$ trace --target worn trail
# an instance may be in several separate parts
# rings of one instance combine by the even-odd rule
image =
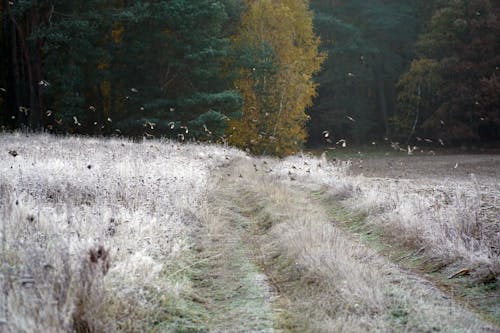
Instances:
[[[208,314],[208,331],[215,332],[352,332],[366,331],[381,332],[396,331],[419,332],[425,331],[496,332],[495,328],[455,302],[428,281],[399,267],[373,249],[368,248],[361,239],[340,227],[329,212],[320,191],[312,192],[297,182],[293,184],[268,177],[264,169],[257,168],[251,160],[241,159],[213,173],[213,188],[201,213],[204,224],[196,235],[197,269],[195,292]]]
[[[208,205],[204,208],[203,217],[205,224],[197,236],[198,240],[198,258],[203,264],[198,267],[199,273],[195,284],[209,314],[208,328],[212,332],[273,332],[273,292],[267,277],[258,265],[253,251],[244,238],[249,222],[247,217],[242,214],[239,207],[232,201],[232,183],[219,184],[208,201]]]

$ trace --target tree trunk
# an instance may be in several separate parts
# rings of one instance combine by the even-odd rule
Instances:
[[[415,133],[417,124],[418,124],[420,112],[421,90],[421,87],[419,83],[417,90],[417,97],[416,114],[414,122],[410,133],[408,136],[407,140],[407,144],[409,144],[411,139],[414,134]]]
[[[38,13],[37,2],[34,1],[31,8],[25,12],[20,23],[14,15],[7,0],[6,2],[7,7],[6,28],[6,32],[9,36],[9,43],[10,53],[8,61],[8,101],[7,106],[15,120],[12,123],[14,127],[28,126],[34,129],[39,129],[42,125],[42,116],[40,86],[38,83],[42,80],[41,55],[41,43],[38,41],[29,41],[28,36],[38,27]],[[30,110],[27,112],[19,112],[25,108]]]
[[[376,61],[375,76],[376,79],[377,93],[379,101],[379,109],[381,114],[385,132],[384,136],[388,138],[389,132],[389,121],[387,101],[386,90],[383,72],[384,72],[384,61],[383,57],[379,55]]]
[[[384,124],[385,136],[386,138],[389,134],[389,131],[388,114],[386,97],[385,88],[385,84],[382,75],[378,74],[377,77],[377,85],[379,101],[379,105],[380,111],[382,115],[382,119]]]
[[[7,82],[7,105],[8,113],[12,127],[18,127],[21,125],[20,120],[19,108],[21,104],[21,88],[20,67],[18,57],[17,41],[18,37],[11,16],[13,15],[9,8],[9,2],[6,0],[5,4],[7,11],[7,17],[5,21],[5,32],[9,37],[9,44],[7,47],[10,51],[7,68],[8,68]]]
[[[31,114],[30,124],[32,128],[39,129],[43,126],[42,119],[42,114],[43,110],[42,107],[41,90],[45,86],[40,84],[42,80],[41,59],[41,41],[37,39],[37,40],[31,42],[32,46],[31,56],[27,60],[29,68],[30,78],[30,104]],[[30,11],[29,18],[30,26],[28,30],[30,34],[38,28],[39,22],[39,15],[36,1],[35,0],[34,5]],[[27,45],[27,50],[30,50],[30,45]]]

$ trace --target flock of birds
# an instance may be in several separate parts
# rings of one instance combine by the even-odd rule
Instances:
[[[332,145],[329,149],[335,149],[335,146],[347,147],[347,140],[342,138],[335,141],[335,145],[329,130],[324,130],[322,133],[324,139],[326,143]],[[185,141],[186,136],[189,132],[188,126],[176,124],[176,123],[172,121],[167,124],[169,129],[173,130],[177,128],[181,131],[177,135],[178,141]],[[411,146],[409,145],[405,148],[401,147],[399,142],[390,142],[390,146],[393,150],[406,152],[408,155],[412,155],[416,151],[425,152],[417,146]],[[145,121],[142,126],[146,129],[143,134],[144,137],[150,139],[156,136],[148,131],[156,130],[157,124],[150,121]],[[100,124],[96,121],[92,122],[94,126],[98,126],[102,129],[106,128],[106,123],[111,124],[113,121],[111,117],[106,117],[105,124]],[[434,143],[434,140],[427,138],[423,138],[416,136],[415,139],[419,142],[430,144]],[[73,116],[72,121],[73,125],[80,127],[83,125],[77,116]],[[19,112],[27,116],[30,109],[20,105]],[[45,80],[40,80],[39,85],[43,87],[49,87],[50,83]],[[203,128],[208,137],[212,137],[212,133],[204,123]],[[54,119],[54,123],[61,126],[64,122],[63,118],[59,116],[59,119]],[[54,112],[50,109],[45,111],[44,115],[48,118],[53,116]],[[353,123],[357,123],[355,119],[349,115],[345,115],[346,119]],[[139,90],[133,87],[129,89],[132,94],[138,94]],[[96,107],[92,105],[88,106],[88,110],[92,112],[96,112]],[[438,138],[437,141],[441,146],[446,146],[445,145],[442,139]],[[121,130],[115,127],[114,132],[121,135]],[[50,130],[54,129],[53,125],[49,124],[46,126]],[[175,107],[170,107],[169,109],[170,113],[175,111]],[[427,152],[432,155],[436,155],[432,149]],[[348,73],[348,77],[354,77],[354,73]],[[0,87],[0,91],[5,93],[6,89]],[[129,100],[130,96],[126,94],[125,99]],[[144,111],[144,106],[141,106],[139,110]],[[371,144],[376,145],[376,141],[372,141]],[[444,127],[444,121],[441,120],[441,123]],[[383,141],[389,141],[386,137]],[[11,119],[15,119],[14,115]],[[270,137],[271,141],[274,137]]]

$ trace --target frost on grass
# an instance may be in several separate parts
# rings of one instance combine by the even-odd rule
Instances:
[[[174,313],[179,299],[191,288],[189,280],[171,273],[179,268],[182,256],[189,246],[189,236],[197,226],[197,211],[208,189],[208,179],[211,169],[242,153],[220,147],[196,145],[181,145],[168,141],[146,141],[139,143],[114,139],[59,138],[46,135],[15,135],[0,135],[0,226],[1,244],[0,291],[0,331],[15,332],[83,332],[144,331],[169,317],[167,302]],[[15,157],[7,153],[13,149],[19,154]]]
[[[253,223],[257,230],[253,239],[268,273],[280,291],[278,302],[289,316],[283,318],[285,327],[293,326],[295,331],[306,332],[429,332],[433,331],[460,332],[490,332],[493,328],[472,313],[456,304],[429,282],[394,265],[385,257],[360,242],[358,237],[337,226],[339,222],[331,220],[323,205],[310,195],[310,189],[329,189],[335,198],[345,197],[349,178],[342,166],[325,165],[325,161],[309,158],[294,157],[281,161],[270,161],[257,165],[257,169],[264,167],[273,169],[267,178],[251,177],[254,172],[250,166],[241,165],[236,171],[242,174],[240,189],[242,194],[238,199],[244,216],[251,216],[249,223]],[[309,173],[302,169],[319,163],[322,168],[309,178]],[[362,192],[356,190],[355,183],[356,179],[352,179],[352,196],[360,196]]]
[[[181,145],[168,141],[145,141],[140,143],[111,139],[60,138],[43,135],[0,135],[0,332],[57,332],[176,331],[167,322],[180,328],[193,327],[205,319],[186,302],[194,288],[189,278],[191,235],[200,223],[200,210],[213,183],[208,181],[213,169],[243,156],[241,152],[213,146]],[[450,307],[445,301],[425,310],[427,304],[412,301],[421,298],[419,288],[407,293],[396,289],[389,294],[384,288],[393,280],[384,275],[380,267],[385,265],[377,259],[367,268],[366,263],[374,254],[352,243],[330,224],[317,223],[325,218],[310,210],[298,209],[310,201],[294,201],[286,196],[295,194],[284,189],[298,183],[304,192],[296,198],[307,197],[312,189],[326,191],[336,200],[342,200],[346,206],[369,213],[368,222],[384,231],[398,242],[425,249],[425,253],[443,265],[467,267],[481,276],[499,277],[498,236],[489,232],[491,226],[497,224],[499,190],[498,183],[488,185],[467,181],[460,182],[419,180],[415,181],[354,177],[349,174],[349,164],[308,156],[296,156],[281,160],[245,158],[245,170],[234,169],[234,178],[256,180],[256,192],[263,203],[272,199],[279,202],[262,222],[270,236],[263,245],[272,251],[280,247],[296,264],[295,270],[315,283],[324,284],[326,292],[319,293],[316,301],[325,305],[319,315],[328,319],[324,327],[357,327],[351,318],[361,318],[358,327],[383,330],[389,325],[384,314],[402,321],[401,326],[410,327],[403,321],[415,319],[415,328],[433,313],[442,319]],[[424,314],[422,318],[408,317],[408,313]],[[308,289],[298,290],[306,296]]]
[[[350,175],[348,162],[331,162],[323,158],[314,158],[310,156],[295,156],[280,161],[274,165],[271,174],[277,179],[328,191],[334,201],[341,200],[349,208],[366,213],[369,217],[367,221],[380,229],[397,243],[425,251],[427,257],[438,267],[448,266],[451,271],[466,267],[478,281],[491,281],[500,275],[499,239],[498,202],[500,195],[500,182],[480,182],[472,176],[468,179],[445,179],[439,180],[423,177],[419,180],[376,178]]]
[[[466,267],[476,274],[478,279],[493,279],[500,274],[500,262],[498,250],[498,235],[490,231],[498,228],[498,221],[490,212],[500,196],[498,184],[480,187],[474,180],[432,182],[424,180],[417,181],[361,178],[358,184],[361,190],[359,196],[351,199],[348,203],[350,207],[364,211],[370,215],[369,222],[382,228],[386,234],[405,245],[423,250],[439,266],[449,266],[453,269]]]

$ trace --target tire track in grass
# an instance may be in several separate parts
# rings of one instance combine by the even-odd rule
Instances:
[[[205,223],[198,233],[197,238],[197,248],[198,256],[197,275],[195,279],[195,287],[209,314],[208,327],[210,332],[273,332],[273,308],[272,304],[273,294],[267,277],[255,262],[252,251],[243,239],[248,223],[228,195],[227,187],[231,184],[219,184],[208,200],[207,206],[202,211],[202,219]]]
[[[428,281],[400,268],[378,252],[366,246],[362,240],[341,228],[332,220],[321,198],[312,194],[311,189],[298,183],[284,182],[256,170],[254,159],[236,161],[213,174],[215,185],[200,216],[205,225],[197,234],[198,267],[195,288],[209,315],[207,326],[210,332],[400,332],[495,332],[495,328],[449,298]]]

